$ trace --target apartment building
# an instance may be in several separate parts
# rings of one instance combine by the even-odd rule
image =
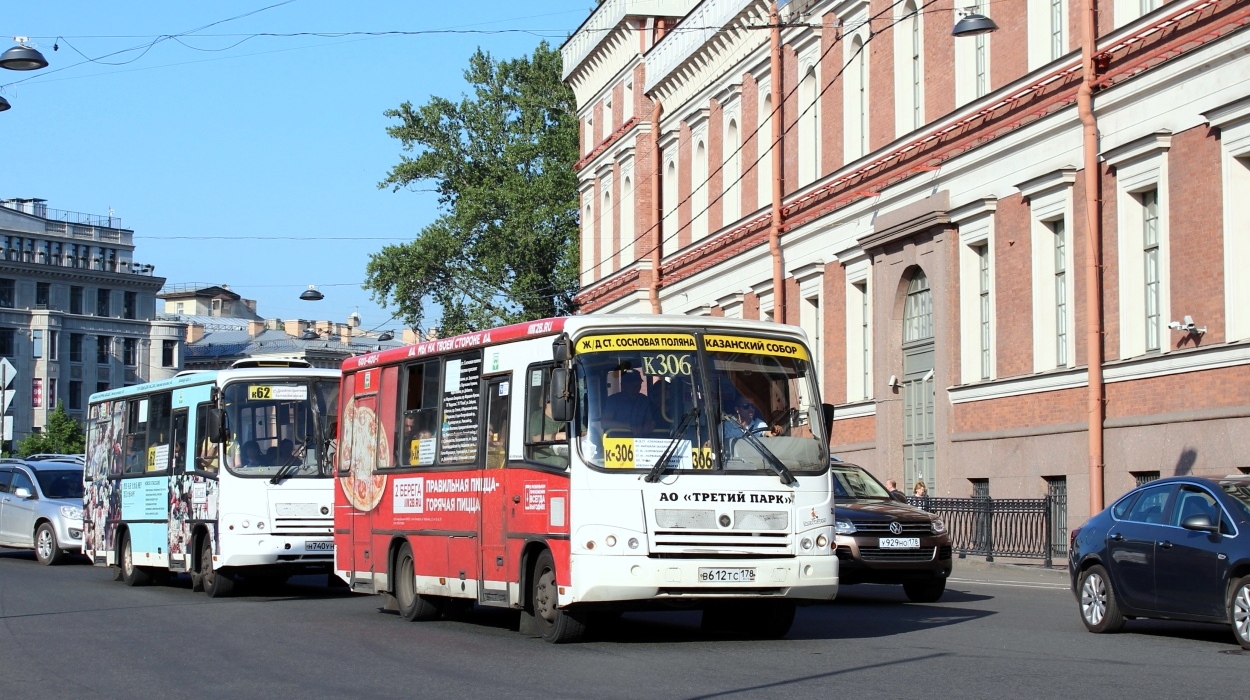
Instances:
[[[798,0],[775,7],[759,0],[605,0],[562,47],[565,81],[575,91],[581,122],[582,310],[589,312],[677,313],[770,319],[802,326],[813,340],[824,397],[837,406],[834,452],[907,485],[924,479],[931,495],[1017,497],[1064,494],[1074,520],[1144,480],[1177,474],[1227,474],[1250,467],[1250,210],[1250,4],[1228,0],[1103,0],[1097,2],[1092,111],[1098,135],[1087,148],[1078,106],[1084,1]],[[998,24],[994,33],[956,38],[951,29],[969,7]],[[1098,371],[1090,389],[1090,338]],[[776,58],[770,52],[774,24],[779,24]]]
[[[41,429],[58,401],[63,401],[69,413],[81,421],[89,394],[106,389],[171,377],[181,368],[184,324],[156,319],[156,294],[165,280],[153,275],[153,266],[134,262],[133,231],[122,227],[120,219],[49,209],[41,198],[0,200],[0,354],[16,371],[5,379],[12,394],[5,416],[12,426],[10,439],[16,440]]]

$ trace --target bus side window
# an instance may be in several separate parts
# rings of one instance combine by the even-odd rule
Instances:
[[[421,466],[434,464],[436,452],[436,441],[437,411],[440,385],[441,363],[436,360],[409,365],[406,369],[403,416],[398,443],[399,465]]]
[[[148,398],[130,399],[126,404],[126,420],[123,464],[122,475],[142,474],[146,468],[149,403]]]
[[[219,445],[214,444],[206,429],[208,412],[210,408],[210,404],[201,404],[196,411],[196,451],[194,465],[196,471],[217,474],[219,467]]]
[[[172,443],[171,456],[172,460],[171,464],[173,473],[183,473],[186,469],[186,464],[188,429],[188,414],[185,409],[181,409],[173,414]]]
[[[147,426],[147,450],[145,472],[160,472],[168,469],[171,446],[172,395],[168,393],[152,395],[149,400],[149,412]]]
[[[569,463],[567,435],[568,424],[554,421],[551,417],[551,406],[549,392],[549,385],[552,365],[531,365],[527,373],[525,405],[525,459],[563,468],[567,468]]]

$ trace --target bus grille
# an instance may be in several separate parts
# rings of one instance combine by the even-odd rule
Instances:
[[[273,535],[301,536],[331,536],[333,532],[333,518],[289,518],[277,517],[274,522]]]
[[[784,532],[751,532],[727,530],[700,531],[690,530],[658,530],[654,533],[651,552],[658,555],[671,554],[755,554],[768,555],[787,554],[791,551],[792,541],[790,533]]]

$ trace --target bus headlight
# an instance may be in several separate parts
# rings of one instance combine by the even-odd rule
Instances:
[[[805,537],[801,541],[801,547],[805,550],[810,550],[813,544],[812,539]]]
[[[627,546],[631,549],[637,549],[639,545],[639,542],[637,538],[630,538],[627,542]]]
[[[615,546],[617,542],[616,536],[612,535],[608,535],[604,541],[606,546],[610,548]]]
[[[818,535],[815,541],[817,547],[822,549],[826,547],[828,543],[828,538],[823,534]]]

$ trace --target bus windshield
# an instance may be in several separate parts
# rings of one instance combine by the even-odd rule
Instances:
[[[821,412],[806,349],[796,342],[750,337],[667,333],[657,334],[591,336],[576,341],[577,435],[582,457],[589,464],[598,468],[651,470],[663,459],[668,470],[728,470],[770,472],[820,472],[827,467]]]
[[[257,379],[228,384],[224,390],[224,404],[229,434],[226,449],[227,468],[237,476],[290,478],[307,477],[327,477],[331,475],[330,459],[334,447],[332,437],[337,429],[338,389],[334,382],[266,379]]]

